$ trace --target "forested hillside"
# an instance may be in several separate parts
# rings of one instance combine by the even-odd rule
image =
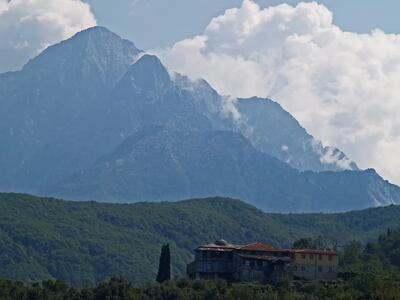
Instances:
[[[221,279],[209,280],[189,280],[183,277],[158,284],[153,282],[143,284],[133,283],[123,278],[112,278],[96,285],[77,289],[57,280],[50,280],[29,284],[0,279],[0,300],[57,300],[61,299],[76,300],[107,300],[112,299],[119,300],[157,300],[161,299],[178,300],[194,299],[203,300],[246,300],[253,299],[257,300],[272,299],[321,300],[369,299],[378,300],[388,299],[393,300],[399,299],[400,289],[400,273],[398,255],[398,245],[400,241],[400,230],[389,230],[375,241],[364,246],[355,241],[348,243],[340,252],[339,280],[326,282],[284,281],[275,284],[243,283],[235,283],[227,282]]]
[[[356,239],[362,242],[372,240],[388,228],[397,228],[400,224],[400,207],[392,206],[339,214],[267,214],[249,205],[237,200],[214,198],[167,203],[108,204],[91,202],[70,202],[19,194],[0,194],[0,277],[30,281],[55,278],[76,286],[96,283],[111,276],[122,276],[134,282],[153,281],[155,276],[161,244],[169,242],[171,246],[173,269],[174,275],[182,275],[185,271],[185,266],[192,258],[192,250],[198,245],[221,238],[237,243],[258,241],[278,246],[290,246],[293,241],[301,237],[312,237],[323,236],[337,241],[341,244]]]

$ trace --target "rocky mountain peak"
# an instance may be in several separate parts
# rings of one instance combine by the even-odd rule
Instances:
[[[140,87],[141,89],[150,91],[151,90],[155,91],[163,88],[171,83],[171,80],[168,72],[161,62],[156,56],[152,55],[145,54],[134,63],[129,69],[125,77],[129,78],[135,86]]]
[[[135,60],[142,51],[136,47],[133,43],[120,37],[116,34],[103,27],[93,27],[80,32],[70,38],[57,44],[50,46],[35,58],[29,61],[24,67],[22,71],[28,74],[34,74],[35,78],[46,80],[50,78],[61,83],[70,84],[82,82],[88,80],[100,85],[111,86],[125,73],[127,69]]]

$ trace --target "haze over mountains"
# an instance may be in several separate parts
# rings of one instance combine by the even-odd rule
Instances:
[[[122,202],[145,200],[155,201],[220,195],[240,198],[268,211],[339,211],[400,202],[400,188],[384,180],[373,170],[362,171],[338,149],[323,146],[305,131],[297,121],[276,103],[268,99],[255,98],[234,100],[217,94],[208,83],[202,80],[193,81],[182,75],[169,73],[157,57],[145,54],[132,43],[121,38],[104,28],[95,27],[79,33],[70,39],[50,47],[30,62],[20,71],[0,75],[0,137],[2,144],[0,151],[0,189],[4,191],[18,191],[77,199]]]

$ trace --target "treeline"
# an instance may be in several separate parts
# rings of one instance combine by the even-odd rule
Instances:
[[[375,277],[365,282],[361,288],[343,280],[321,283],[295,281],[291,282],[283,282],[275,286],[262,284],[240,283],[231,284],[221,279],[211,280],[199,280],[177,279],[160,284],[136,285],[131,283],[124,279],[111,279],[93,288],[74,289],[59,281],[48,281],[30,286],[17,282],[4,281],[0,280],[0,299],[5,300],[231,300],[259,300],[294,299],[298,300],[369,299],[383,300],[388,299],[400,299],[400,287],[397,281],[387,278]]]
[[[0,300],[118,300],[197,300],[220,300],[237,299],[242,300],[257,299],[294,299],[303,300],[360,299],[393,300],[400,299],[400,230],[393,231],[388,230],[386,234],[380,236],[376,242],[369,243],[365,246],[355,241],[348,244],[343,248],[340,254],[340,266],[339,279],[331,282],[313,282],[289,281],[274,285],[243,283],[231,283],[218,279],[209,281],[201,280],[190,280],[183,278],[166,281],[162,283],[143,284],[139,285],[120,278],[113,278],[94,287],[84,288],[79,289],[71,287],[60,281],[46,281],[34,284],[26,284],[4,280],[0,280]],[[306,243],[317,245],[321,243],[321,239],[313,240],[307,239],[299,240],[296,244]],[[167,246],[164,244],[164,255],[168,256]],[[160,259],[160,266],[161,262],[165,259]]]

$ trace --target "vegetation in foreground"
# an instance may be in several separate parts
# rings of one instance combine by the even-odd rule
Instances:
[[[135,285],[123,279],[111,279],[93,288],[74,289],[59,281],[48,281],[27,287],[18,282],[0,281],[0,299],[5,300],[103,300],[205,300],[255,300],[296,299],[300,300],[367,299],[383,300],[388,299],[400,299],[400,286],[396,280],[377,277],[366,282],[362,286],[358,286],[351,282],[340,281],[325,283],[301,282],[284,282],[275,286],[262,284],[238,283],[230,284],[223,280],[217,279],[212,281],[179,279],[165,282],[161,284]]]
[[[71,287],[60,281],[47,281],[30,285],[0,279],[0,299],[5,300],[120,300],[203,300],[226,300],[230,299],[241,300],[294,299],[302,300],[361,299],[392,300],[400,299],[400,230],[393,231],[388,230],[386,234],[380,236],[375,243],[369,243],[364,247],[358,242],[352,242],[345,246],[341,254],[340,279],[332,282],[313,282],[289,281],[274,285],[243,283],[231,283],[218,279],[210,281],[202,280],[196,280],[192,281],[184,278],[166,281],[159,283],[137,285],[124,279],[114,278],[99,284],[95,287],[78,289]],[[300,242],[306,242],[319,244],[312,240]],[[164,254],[168,246],[164,245]]]

